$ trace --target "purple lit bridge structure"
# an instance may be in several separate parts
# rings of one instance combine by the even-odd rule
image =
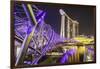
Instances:
[[[15,23],[14,21],[15,30],[14,28],[15,33],[15,46],[17,46],[19,41],[20,42],[21,42],[20,46],[21,44],[20,49],[18,55],[16,55],[16,61],[15,66],[23,64],[25,61],[24,60],[25,56],[29,54],[33,54],[34,56],[33,60],[31,61],[33,62],[28,63],[26,62],[28,64],[33,65],[37,65],[38,63],[38,62],[42,56],[46,55],[46,52],[50,51],[56,48],[58,47],[56,46],[63,46],[58,44],[65,42],[63,41],[67,39],[62,37],[59,34],[55,33],[55,32],[50,25],[45,23],[44,19],[46,14],[47,13],[39,9],[34,5],[27,4],[23,4],[19,5],[17,4],[15,5],[16,7],[14,11],[14,19]],[[16,42],[17,39],[18,42]]]

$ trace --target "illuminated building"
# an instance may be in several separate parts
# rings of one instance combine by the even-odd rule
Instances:
[[[61,9],[59,11],[61,15],[61,27],[60,36],[64,38],[73,38],[77,36],[78,36],[79,32],[79,28],[78,30],[79,26],[79,23],[77,21],[73,20]]]

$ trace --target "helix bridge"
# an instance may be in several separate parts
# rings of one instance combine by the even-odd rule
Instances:
[[[33,54],[34,52],[34,57],[35,55],[34,59],[31,64],[37,64],[39,60],[42,56],[46,54],[46,52],[51,50],[55,48],[56,44],[64,41],[65,39],[60,37],[52,28],[50,25],[45,23],[44,18],[46,14],[47,13],[43,11],[38,9],[35,5],[32,6],[32,10],[34,13],[35,19],[37,23],[38,24],[33,23],[31,18],[30,17],[27,9],[25,4],[21,4],[23,5],[15,5],[17,6],[21,8],[22,9],[15,8],[14,16],[15,18],[14,17],[15,21],[14,25],[15,27],[15,38],[20,41],[22,42],[21,50],[20,51],[16,61],[16,64],[20,64],[20,61],[22,64],[24,60],[23,59],[25,56],[27,52],[28,48],[31,48],[29,49],[33,51],[29,51],[28,53]],[[27,44],[27,48],[25,47]],[[32,33],[34,32],[34,34],[31,34]],[[31,37],[29,36],[31,35]],[[32,31],[33,30],[35,31]]]

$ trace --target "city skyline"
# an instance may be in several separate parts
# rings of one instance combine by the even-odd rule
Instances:
[[[60,34],[60,27],[61,23],[60,19],[61,21],[61,16],[59,12],[59,9],[63,9],[68,15],[70,17],[74,20],[78,21],[79,23],[79,34],[82,35],[94,35],[95,33],[95,9],[93,7],[89,6],[81,6],[75,5],[74,7],[71,5],[66,5],[68,6],[62,5],[52,5],[54,4],[49,5],[48,3],[48,5],[42,4],[37,5],[39,4],[37,4],[33,4],[35,5],[42,10],[43,10],[47,13],[45,17],[45,21],[48,25],[49,23],[55,31],[56,32],[59,34]]]

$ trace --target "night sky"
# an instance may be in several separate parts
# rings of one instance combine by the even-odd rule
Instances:
[[[32,3],[32,6],[34,4],[35,5],[40,9],[46,12],[45,21],[46,23],[51,25],[55,32],[59,34],[60,32],[61,20],[61,16],[59,12],[59,9],[63,9],[66,13],[67,15],[68,13],[68,16],[74,20],[77,20],[79,23],[79,34],[82,35],[82,34],[87,35],[94,35],[95,33],[95,23],[96,25],[95,20],[95,6],[88,6],[76,5],[62,4],[55,4],[51,3],[53,4],[47,3],[34,3],[36,2]]]
[[[61,20],[61,16],[59,12],[59,9],[63,9],[71,18],[78,21],[79,23],[79,34],[82,35],[80,34],[89,35],[94,35],[95,33],[95,6],[83,6],[79,5],[81,6],[77,5],[65,5],[59,4],[61,5],[57,4],[42,4],[38,3],[40,4],[35,4],[38,8],[45,11],[46,12],[45,21],[47,23],[51,25],[52,26],[56,33],[60,33],[60,28],[61,24],[60,26]]]

